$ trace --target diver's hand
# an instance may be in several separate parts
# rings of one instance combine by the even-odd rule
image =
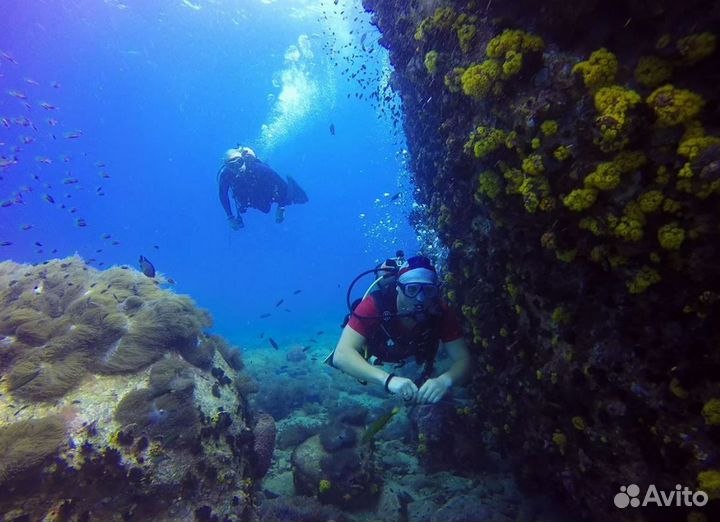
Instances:
[[[276,215],[275,217],[276,223],[282,223],[284,220],[285,212],[285,208],[283,207],[278,206],[276,211]]]
[[[237,218],[231,216],[228,218],[228,222],[230,226],[233,230],[238,230],[244,227],[244,224],[241,217],[238,216]]]
[[[438,403],[450,388],[452,384],[451,378],[446,375],[440,375],[439,377],[428,379],[421,387],[418,394],[418,403]]]
[[[407,378],[397,376],[393,376],[389,383],[388,388],[389,392],[399,396],[406,401],[415,401],[418,395],[418,389],[414,382]]]

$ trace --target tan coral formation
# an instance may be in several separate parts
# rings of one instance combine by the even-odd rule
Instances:
[[[0,512],[36,520],[55,519],[59,514],[107,520],[192,519],[196,513],[217,515],[225,520],[243,520],[251,508],[255,485],[248,464],[252,441],[246,395],[257,390],[244,370],[239,351],[205,330],[211,326],[212,318],[189,298],[161,288],[157,281],[124,266],[98,272],[77,256],[33,266],[0,262],[0,491]]]

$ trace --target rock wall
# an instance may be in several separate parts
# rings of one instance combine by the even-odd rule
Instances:
[[[161,289],[160,281],[126,267],[100,271],[87,266],[78,256],[33,266],[4,262],[0,266],[0,512],[6,521],[104,521],[181,520],[220,521],[249,520],[253,515],[256,486],[267,468],[274,444],[273,417],[263,419],[263,433],[256,439],[246,398],[257,387],[244,372],[239,350],[206,331],[212,319],[189,298]],[[263,455],[255,455],[254,446],[263,446]]]
[[[717,519],[716,497],[720,497],[719,426],[720,265],[719,260],[720,137],[718,28],[720,5],[714,2],[484,1],[436,2],[365,0],[395,68],[393,82],[403,101],[407,135],[420,207],[411,217],[418,228],[442,242],[447,298],[465,316],[478,363],[471,388],[478,406],[467,414],[466,435],[479,443],[499,445],[516,464],[517,474],[526,488],[557,495],[588,519]],[[684,507],[620,511],[611,502],[622,486],[633,483],[673,491],[676,484],[706,491],[712,500],[703,510]]]

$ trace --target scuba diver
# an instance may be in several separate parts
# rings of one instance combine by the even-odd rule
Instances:
[[[429,259],[423,256],[414,256],[406,260],[399,250],[398,256],[373,269],[362,273],[355,279],[348,290],[348,305],[351,310],[336,348],[328,357],[326,362],[363,382],[373,382],[384,387],[387,392],[401,396],[404,400],[422,403],[438,403],[452,386],[464,383],[470,371],[471,359],[459,321],[455,315],[441,299],[437,274]],[[396,375],[381,368],[384,362],[397,363],[396,368],[402,366],[405,360],[412,356],[425,366],[417,384],[408,378]],[[359,303],[350,304],[349,298],[353,285],[363,276],[373,272],[379,276]],[[451,367],[439,376],[431,377],[440,341],[444,345],[452,361]]]
[[[241,214],[245,213],[248,208],[255,208],[266,214],[270,211],[272,203],[277,203],[275,218],[277,223],[282,223],[285,215],[285,207],[291,204],[302,204],[308,202],[308,197],[301,187],[289,175],[286,181],[276,172],[266,164],[259,160],[253,150],[248,147],[239,146],[228,150],[225,155],[225,160],[218,174],[219,192],[220,201],[227,216],[230,225],[233,230],[238,230],[244,226]],[[229,196],[230,189],[235,203],[237,216],[233,216]]]

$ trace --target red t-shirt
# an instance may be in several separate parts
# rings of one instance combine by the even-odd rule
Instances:
[[[441,302],[442,315],[440,325],[440,340],[444,343],[450,342],[463,337],[463,333],[461,325],[454,312],[443,302]],[[348,324],[352,329],[367,339],[371,339],[379,329],[382,320],[379,318],[367,319],[363,319],[351,314]],[[382,313],[378,308],[374,296],[371,294],[361,301],[361,303],[355,308],[355,312],[359,315],[365,317],[377,317]],[[391,311],[395,312],[396,305]]]

